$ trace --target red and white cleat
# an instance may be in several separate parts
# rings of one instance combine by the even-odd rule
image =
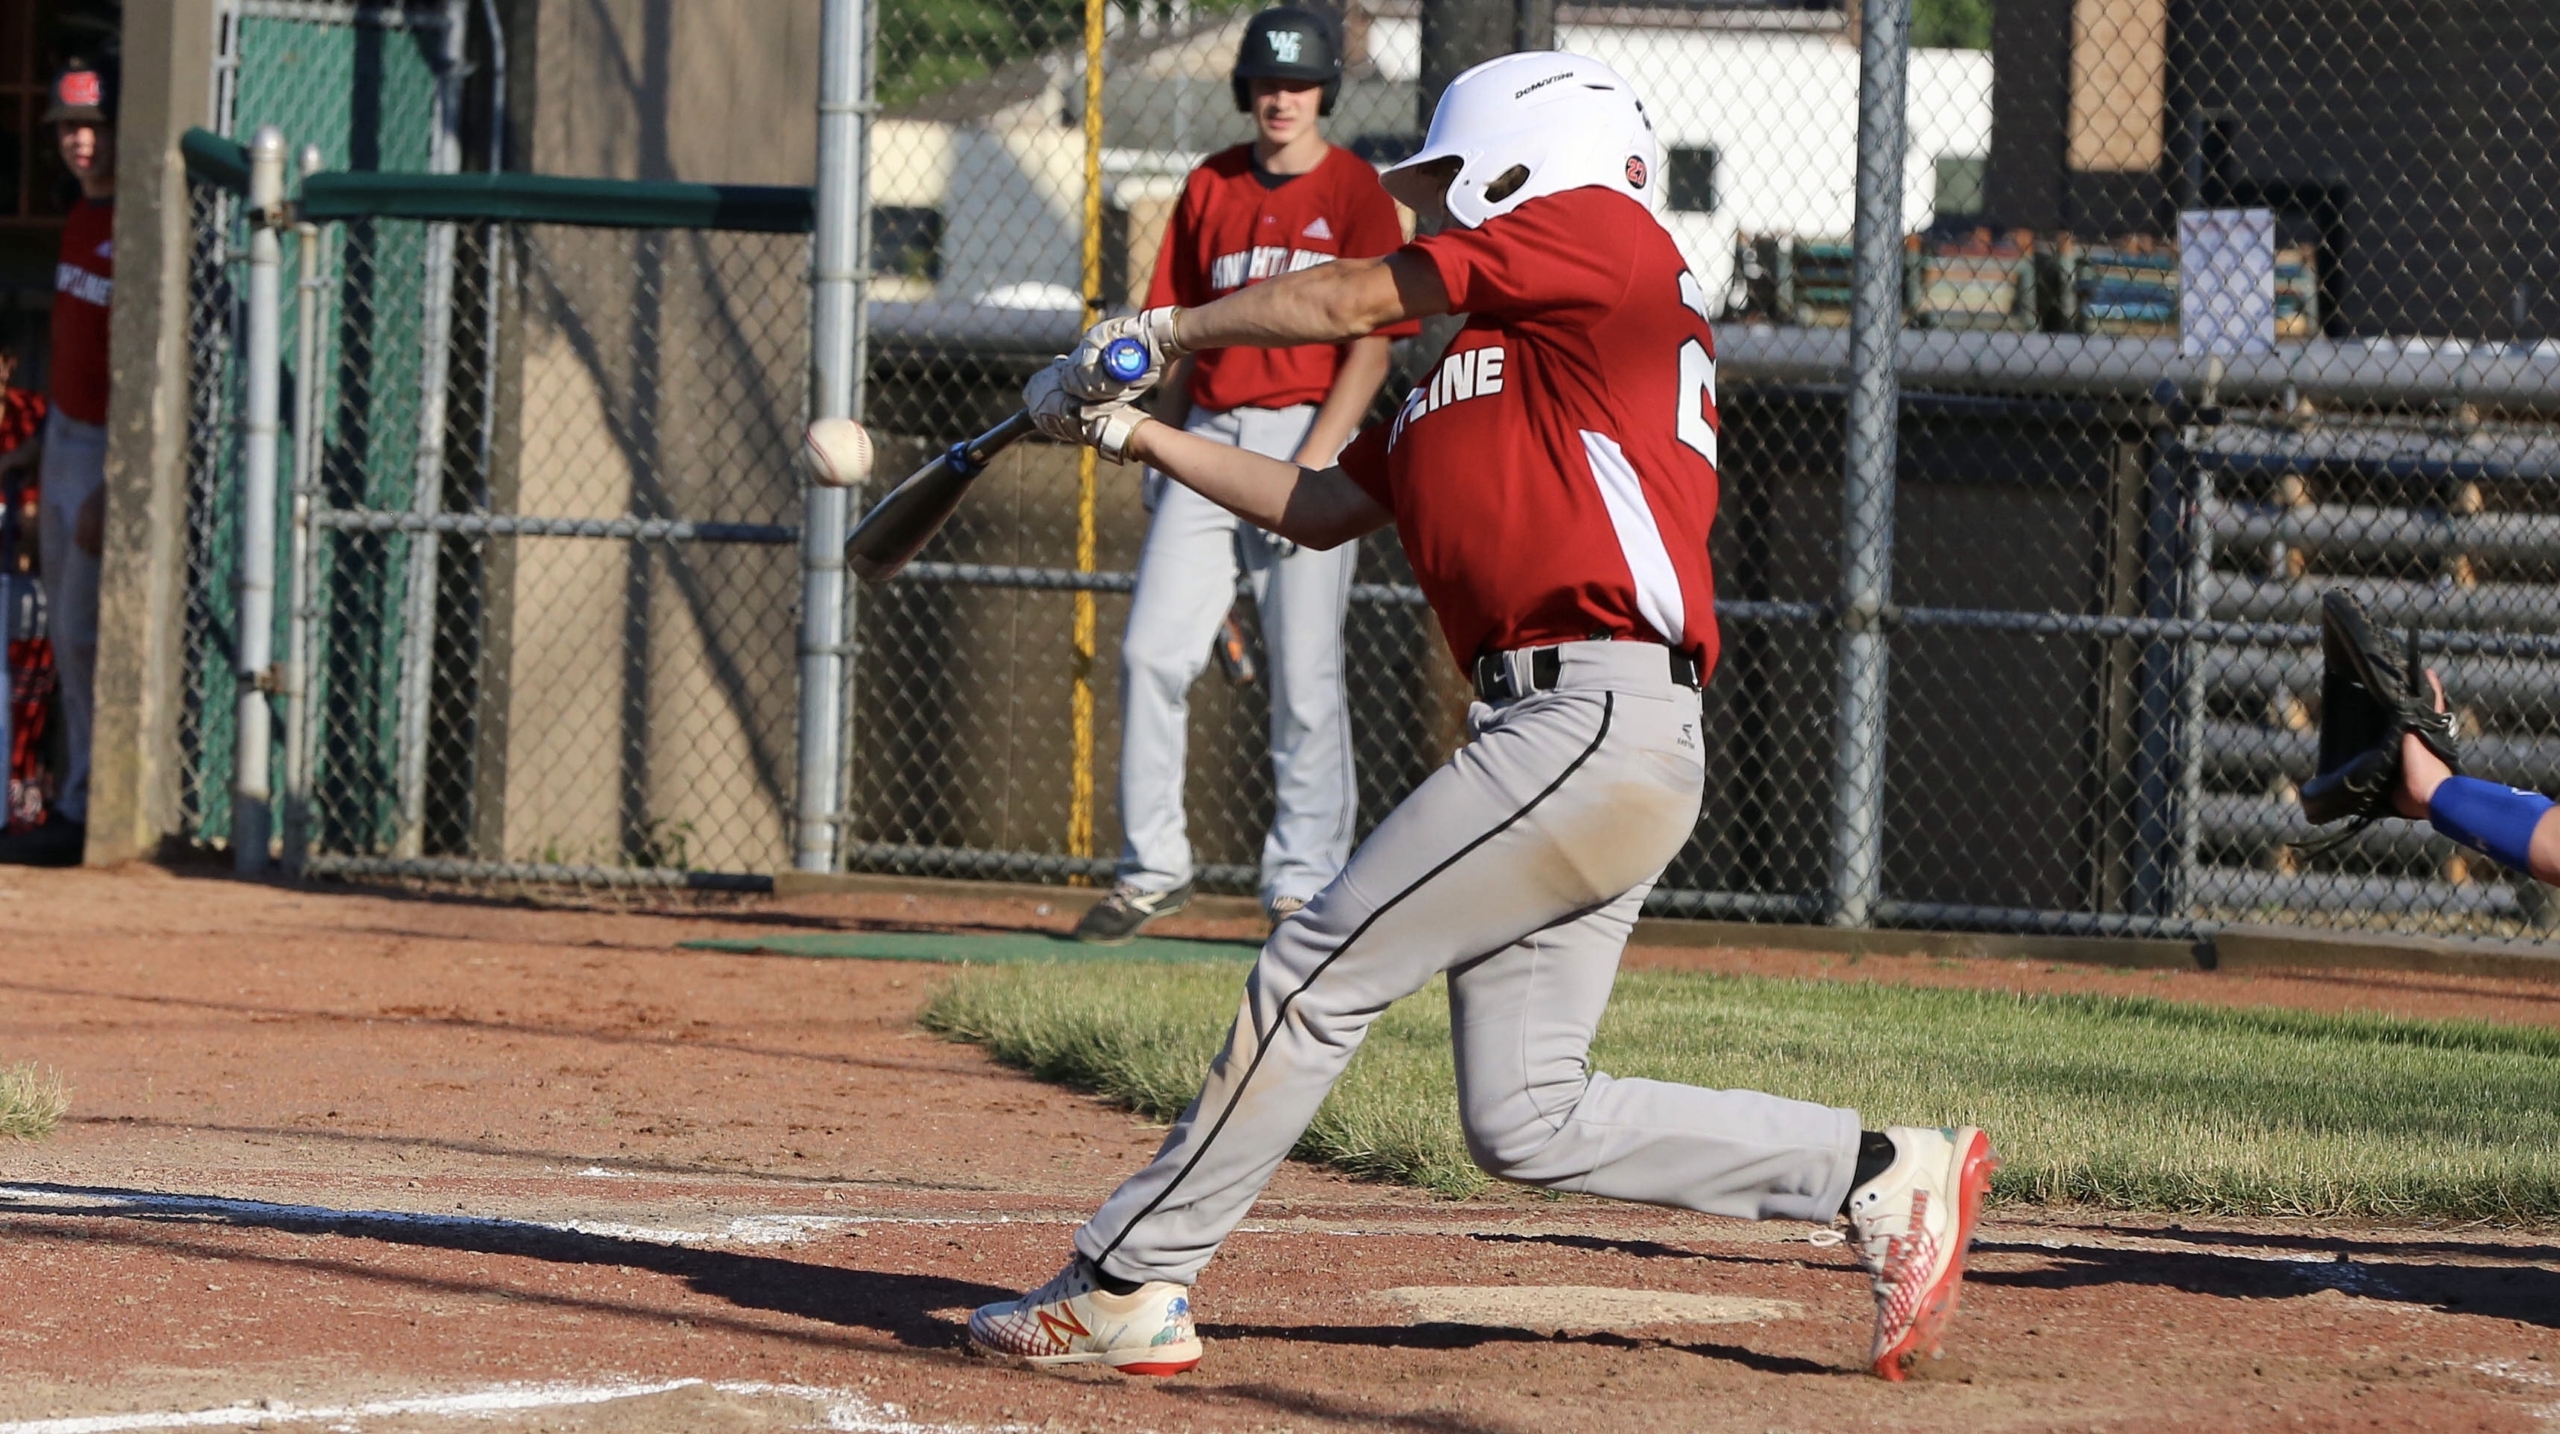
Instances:
[[[1890,1127],[1885,1133],[1895,1142],[1895,1160],[1884,1172],[1851,1194],[1846,1210],[1861,1263],[1872,1273],[1877,1314],[1871,1362],[1879,1376],[1899,1383],[1916,1360],[1935,1355],[1947,1321],[1957,1306],[1967,1251],[1999,1161],[1986,1134],[1977,1128]]]
[[[1193,1321],[1186,1286],[1161,1281],[1146,1283],[1129,1296],[1116,1295],[1095,1283],[1091,1266],[1079,1255],[1048,1283],[1014,1300],[979,1307],[969,1319],[969,1342],[983,1353],[1040,1367],[1099,1362],[1130,1375],[1168,1376],[1184,1372],[1199,1364],[1204,1350]]]

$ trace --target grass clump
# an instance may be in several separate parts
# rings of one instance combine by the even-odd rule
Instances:
[[[49,1136],[68,1109],[68,1092],[58,1075],[29,1064],[0,1068],[0,1136],[30,1141]]]
[[[1594,1066],[1615,1074],[1764,1090],[1859,1109],[1867,1123],[1976,1123],[1991,1131],[2007,1162],[1994,1186],[2001,1200],[2211,1214],[2560,1221],[2560,1032],[2532,1028],[2179,1004],[2146,999],[2040,995],[1641,971],[1622,976],[1593,1048]],[[925,1026],[1039,1076],[1100,1094],[1154,1119],[1172,1119],[1192,1097],[1239,1006],[1241,965],[1076,964],[968,969],[926,1007]],[[1352,1173],[1465,1197],[1487,1183],[1466,1155],[1457,1120],[1444,986],[1438,983],[1384,1015],[1295,1152]]]

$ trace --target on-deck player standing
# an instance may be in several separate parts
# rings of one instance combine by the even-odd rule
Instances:
[[[1202,308],[1108,321],[1025,389],[1043,430],[1147,461],[1247,520],[1312,547],[1334,547],[1393,521],[1452,649],[1479,683],[1470,742],[1389,815],[1301,914],[1276,927],[1253,969],[1230,1039],[1155,1158],[1078,1230],[1068,1266],[1042,1288],[974,1312],[969,1336],[982,1350],[1039,1363],[1102,1362],[1132,1373],[1175,1374],[1201,1358],[1187,1288],[1252,1205],[1381,1010],[1446,971],[1463,1123],[1472,1155],[1491,1173],[1517,1182],[1747,1218],[1848,1220],[1877,1299],[1871,1363],[1890,1379],[1939,1341],[1995,1157],[1977,1128],[1862,1130],[1858,1113],[1748,1091],[1715,1091],[1591,1072],[1586,1051],[1642,899],[1694,828],[1704,786],[1699,689],[1717,651],[1706,543],[1717,494],[1713,349],[1704,296],[1652,211],[1658,156],[1650,125],[1621,77],[1578,55],[1533,52],[1487,62],[1447,88],[1422,152],[1386,176],[1391,193],[1449,226],[1381,261],[1346,261],[1248,289]],[[1470,316],[1448,355],[1388,424],[1368,431],[1323,471],[1227,448],[1144,419],[1098,365],[1101,342],[1133,333],[1156,350],[1321,342],[1444,311]]]
[[[1261,859],[1260,898],[1275,921],[1300,908],[1348,859],[1357,803],[1343,672],[1342,629],[1357,549],[1312,550],[1248,525],[1207,499],[1151,473],[1141,488],[1152,516],[1122,645],[1120,807],[1125,836],[1114,888],[1079,923],[1079,939],[1118,944],[1190,900],[1194,868],[1183,809],[1188,690],[1201,675],[1233,602],[1239,567],[1251,586],[1264,633],[1276,810]],[[1189,176],[1150,285],[1150,305],[1197,305],[1256,282],[1344,257],[1380,257],[1404,240],[1396,211],[1368,163],[1327,143],[1319,126],[1341,84],[1341,60],[1329,23],[1307,10],[1265,10],[1247,25],[1233,77],[1237,108],[1251,112],[1258,137],[1212,156]],[[1191,358],[1167,385],[1172,418],[1193,433],[1270,457],[1325,468],[1352,435],[1388,373],[1387,336],[1363,335],[1338,343],[1213,351]]]

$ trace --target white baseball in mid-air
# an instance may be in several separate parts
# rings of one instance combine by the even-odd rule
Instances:
[[[867,482],[872,472],[874,457],[873,444],[862,425],[848,418],[821,418],[807,428],[801,453],[802,464],[812,482],[829,487],[853,487]]]

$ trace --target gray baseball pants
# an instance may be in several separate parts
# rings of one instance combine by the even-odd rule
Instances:
[[[1703,799],[1699,695],[1671,681],[1666,650],[1649,643],[1565,644],[1556,689],[1470,711],[1473,740],[1392,812],[1305,910],[1276,927],[1247,980],[1241,1011],[1200,1095],[1176,1122],[1153,1161],[1118,1189],[1074,1238],[1080,1251],[1120,1278],[1192,1283],[1294,1145],[1378,1014],[1447,971],[1460,1111],[1471,1153],[1488,1172],[1510,1181],[1738,1217],[1830,1220],[1847,1195],[1861,1130],[1857,1112],[1745,1091],[1718,1091],[1592,1072],[1586,1053],[1643,898],[1692,831]],[[1505,655],[1526,676],[1527,653]]]
[[[81,550],[74,541],[78,511],[102,485],[107,439],[103,428],[70,419],[57,410],[49,415],[39,473],[38,537],[48,632],[54,652],[65,740],[66,766],[55,804],[66,818],[83,823],[87,820],[94,717],[94,681],[98,647],[101,558]]]
[[[1117,876],[1149,891],[1167,890],[1191,879],[1195,868],[1183,808],[1189,689],[1203,672],[1242,571],[1256,603],[1264,639],[1276,812],[1261,855],[1262,898],[1310,897],[1340,870],[1350,851],[1356,803],[1343,665],[1342,629],[1357,545],[1322,552],[1301,548],[1245,523],[1198,494],[1150,471],[1145,481],[1152,514],[1122,646],[1121,681],[1123,728],[1119,788],[1124,840]],[[1187,431],[1287,461],[1304,441],[1318,410],[1301,405],[1285,409],[1191,410]]]

